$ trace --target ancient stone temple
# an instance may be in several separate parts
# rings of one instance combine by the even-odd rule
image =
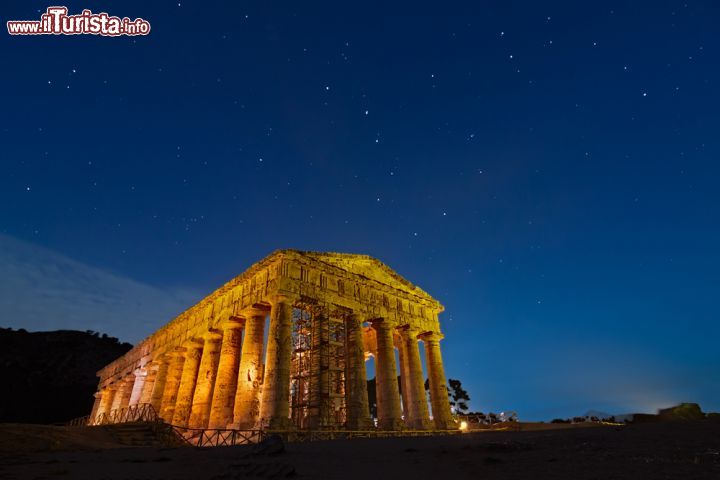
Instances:
[[[100,380],[91,419],[130,406],[149,403],[168,424],[197,429],[336,429],[363,430],[375,428],[368,404],[366,360],[374,358],[376,377],[377,429],[443,430],[456,428],[450,409],[440,347],[442,336],[437,315],[444,310],[441,304],[379,261],[366,255],[280,250],[263,259],[155,332],[123,356],[98,372]],[[428,406],[419,343],[423,341],[429,385],[431,410]]]

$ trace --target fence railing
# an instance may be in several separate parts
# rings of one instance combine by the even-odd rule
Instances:
[[[161,420],[157,413],[151,404],[139,404],[113,410],[109,412],[104,412],[94,417],[88,416],[78,418],[70,421],[65,425],[72,426],[95,426],[134,422],[157,422]]]
[[[261,430],[212,429],[198,429],[172,426],[172,428],[177,435],[183,438],[186,443],[192,446],[199,447],[211,447],[241,445],[252,444],[261,442],[265,437],[265,432]]]
[[[195,429],[172,426],[175,433],[185,439],[187,444],[197,447],[209,447],[251,444],[257,443],[272,435],[279,435],[285,442],[292,443],[340,439],[369,438],[408,437],[450,435],[461,433],[457,430],[400,430],[394,431],[372,430],[246,430],[220,429]]]
[[[88,426],[90,421],[90,415],[87,415],[83,417],[76,418],[64,424],[67,426],[76,427]]]

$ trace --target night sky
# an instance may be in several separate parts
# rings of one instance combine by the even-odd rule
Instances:
[[[720,67],[719,4],[713,1],[583,2],[229,2],[189,1],[59,2],[76,15],[84,8],[150,21],[149,37],[9,36],[4,26],[7,20],[36,20],[52,3],[22,0],[2,3],[0,98],[0,325],[32,330],[70,328],[99,330],[134,343],[273,250],[283,248],[371,254],[444,303],[442,344],[447,376],[461,379],[478,411],[516,410],[522,420],[580,415],[591,409],[612,413],[648,412],[683,401],[700,402],[705,410],[720,410],[720,192]]]

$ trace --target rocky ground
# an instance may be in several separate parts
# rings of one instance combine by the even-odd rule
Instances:
[[[190,448],[118,448],[104,432],[93,428],[86,434],[60,429],[53,430],[51,442],[44,438],[40,430],[23,433],[23,426],[5,426],[0,428],[0,479],[71,478],[76,479],[226,479],[263,478],[374,479],[474,478],[497,479],[720,479],[720,422],[706,421],[674,422],[616,427],[518,432],[480,432],[448,437],[377,439],[360,439],[341,441],[200,449]],[[18,440],[29,435],[32,440]]]

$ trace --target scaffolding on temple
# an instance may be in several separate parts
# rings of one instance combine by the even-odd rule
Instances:
[[[290,390],[291,402],[291,417],[295,427],[303,429],[335,429],[343,427],[346,421],[345,375],[346,361],[346,348],[345,319],[336,318],[317,308],[308,309],[294,308],[292,319],[292,353]]]

